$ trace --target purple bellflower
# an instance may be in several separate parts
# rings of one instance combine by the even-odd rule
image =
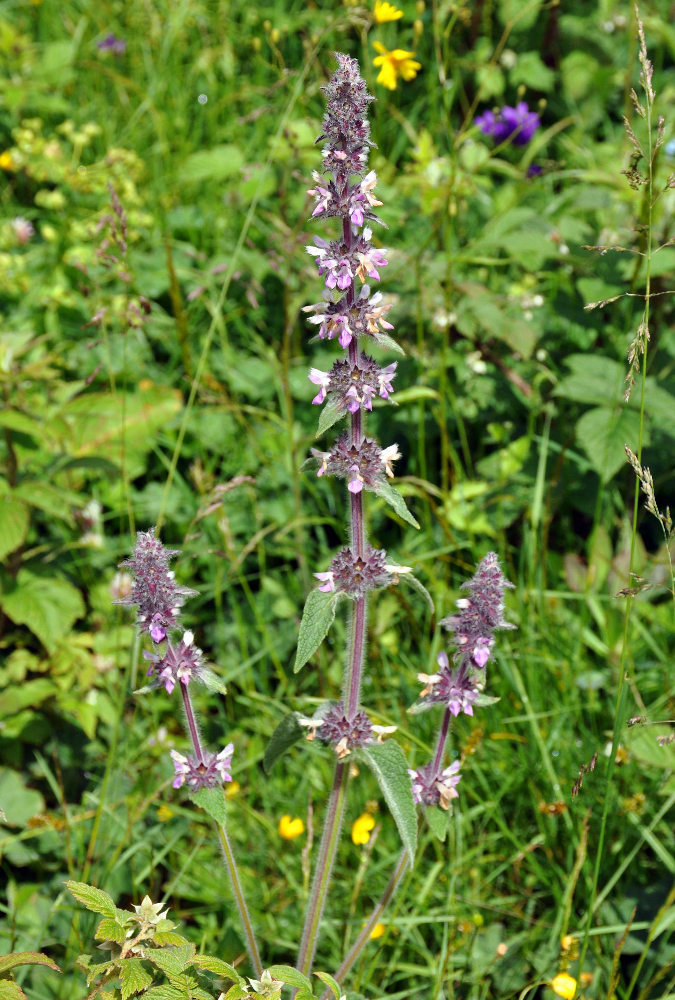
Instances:
[[[109,33],[97,43],[97,48],[101,51],[110,51],[117,55],[121,55],[125,53],[126,49],[126,42],[124,39],[116,37],[113,33]]]
[[[529,143],[540,125],[540,116],[535,112],[531,112],[526,102],[520,100],[515,107],[504,105],[498,112],[487,110],[475,118],[475,123],[482,132],[492,138],[494,145],[500,145],[508,140],[515,145],[523,146]]]

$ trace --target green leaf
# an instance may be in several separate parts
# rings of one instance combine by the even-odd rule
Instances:
[[[26,995],[18,984],[9,980],[0,980],[0,1000],[25,1000]]]
[[[272,977],[281,981],[285,984],[297,988],[303,988],[313,994],[311,981],[302,973],[294,968],[286,965],[273,965],[268,969]]]
[[[283,718],[274,731],[264,752],[263,765],[265,773],[269,774],[276,761],[282,756],[297,742],[303,738],[305,731],[299,723],[295,714],[289,714]]]
[[[131,996],[142,991],[152,983],[152,977],[144,968],[140,960],[133,958],[129,958],[120,963],[120,970],[121,990],[122,1000],[127,1000]]]
[[[317,431],[315,437],[319,437],[345,415],[345,411],[341,409],[332,401],[328,400],[323,406],[319,418]]]
[[[106,917],[115,918],[117,911],[116,907],[112,898],[108,893],[95,887],[79,882],[70,880],[65,883],[67,888],[78,902],[85,906],[90,911],[99,913]]]
[[[53,517],[62,520],[72,527],[75,522],[70,507],[81,507],[82,497],[74,491],[57,488],[44,481],[32,480],[27,480],[18,484],[14,491],[14,495],[18,497],[27,504],[43,511]]]
[[[393,338],[386,334],[380,332],[373,334],[373,338],[378,345],[393,351],[405,357],[405,352],[403,349]]]
[[[340,595],[335,593],[327,593],[314,588],[307,597],[300,626],[296,656],[293,670],[296,674],[308,661],[320,645],[327,634],[334,620],[336,606]]]
[[[29,509],[25,503],[8,493],[0,498],[0,560],[23,544],[26,538],[30,521]]]
[[[105,941],[110,940],[122,945],[126,936],[126,928],[119,923],[116,919],[105,917],[98,925],[95,934],[95,939]]]
[[[225,685],[218,675],[213,671],[207,668],[202,668],[199,673],[199,677],[209,691],[223,695],[226,695],[227,689]]]
[[[339,999],[342,994],[339,983],[330,974],[320,971],[314,973],[325,985],[329,986],[335,997]]]
[[[212,788],[202,788],[195,792],[190,793],[190,799],[207,813],[220,825],[224,827],[226,824],[226,811],[224,790],[222,786]]]
[[[174,980],[181,976],[187,961],[184,954],[177,955],[175,949],[149,949],[146,953],[146,959],[163,972],[169,980]]]
[[[389,739],[382,743],[361,748],[359,752],[374,774],[396,824],[404,847],[408,854],[412,865],[417,845],[417,814],[412,792],[412,786],[406,759],[402,749],[395,740]]]
[[[11,827],[25,827],[29,820],[45,812],[45,801],[40,791],[27,787],[20,773],[8,768],[0,767],[0,802],[6,815],[3,823]]]
[[[228,978],[237,983],[242,982],[241,978],[233,966],[222,960],[214,956],[200,954],[196,954],[191,962],[199,968],[212,972],[222,978]]]
[[[624,447],[626,443],[638,440],[640,419],[639,413],[625,408],[620,409],[605,407],[596,407],[583,414],[576,425],[576,436],[602,481],[606,484],[626,463]]]
[[[432,615],[435,615],[435,606],[432,597],[422,583],[411,573],[401,573],[399,576],[400,581],[408,584],[419,593],[423,596],[429,607]]]
[[[441,842],[445,841],[448,832],[449,816],[449,811],[445,811],[436,806],[428,806],[423,809],[423,814],[433,835]]]
[[[7,616],[16,624],[24,624],[40,640],[49,653],[54,653],[62,639],[68,634],[74,622],[85,613],[84,603],[78,590],[68,581],[62,578],[48,578],[35,575],[26,569],[21,569],[16,580],[6,592],[0,596],[0,605]]]
[[[401,518],[415,528],[419,529],[420,525],[408,509],[402,496],[398,490],[385,481],[374,487],[372,491],[385,500]]]
[[[42,953],[34,952],[21,952],[7,955],[0,957],[0,975],[17,966],[32,965],[42,965],[47,966],[53,970],[59,972],[61,971],[54,961]]]
[[[178,180],[180,184],[201,184],[206,181],[214,181],[223,180],[238,173],[244,162],[244,157],[239,147],[233,144],[225,144],[205,150],[200,150],[188,156],[183,162],[178,172]]]

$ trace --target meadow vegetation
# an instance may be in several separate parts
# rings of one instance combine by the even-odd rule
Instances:
[[[367,501],[371,537],[396,563],[411,567],[434,602],[403,586],[375,594],[370,609],[363,695],[375,724],[393,726],[412,768],[430,760],[438,717],[407,712],[419,697],[418,673],[433,674],[444,641],[440,627],[485,553],[495,552],[508,581],[505,617],[515,628],[498,634],[485,694],[497,700],[453,721],[448,761],[461,760],[462,780],[447,825],[420,824],[417,855],[345,981],[347,997],[479,1000],[583,995],[588,1000],[663,1000],[675,994],[675,749],[673,533],[675,406],[675,37],[671,4],[534,0],[406,0],[398,6],[291,0],[246,4],[232,0],[11,0],[0,9],[0,777],[1,951],[42,953],[59,966],[0,966],[0,996],[63,1000],[87,994],[78,956],[92,952],[95,921],[64,888],[67,880],[95,885],[126,909],[150,896],[196,947],[254,977],[213,825],[173,783],[169,751],[187,748],[176,696],[140,694],[147,665],[128,610],[112,603],[129,593],[124,569],[139,532],[158,527],[180,584],[196,591],[183,615],[226,695],[200,688],[193,695],[209,746],[235,745],[227,797],[228,829],[265,966],[294,964],[335,755],[317,743],[299,742],[266,774],[264,752],[284,715],[339,697],[349,619],[341,604],[327,641],[297,674],[293,668],[304,601],[345,537],[345,483],[316,475],[316,390],[307,373],[332,367],[336,341],[317,340],[302,308],[320,298],[321,282],[305,247],[327,232],[311,216],[326,85],[338,50],[358,59],[370,93],[371,154],[385,229],[373,226],[375,243],[389,252],[379,283],[400,346],[393,401],[374,399],[368,432],[400,448],[394,479],[418,528],[373,493]],[[388,883],[400,852],[399,832],[371,772],[359,766],[350,794],[314,968],[334,974]]]

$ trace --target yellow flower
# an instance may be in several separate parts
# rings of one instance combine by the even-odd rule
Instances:
[[[364,813],[353,823],[351,835],[353,843],[357,845],[363,845],[369,842],[371,832],[375,825],[375,819],[370,813]]]
[[[294,839],[304,833],[305,827],[303,820],[300,818],[291,818],[290,814],[284,814],[281,818],[278,825],[278,832],[282,838],[290,840]]]
[[[232,798],[237,795],[240,790],[240,783],[234,779],[232,782],[227,784],[225,788],[225,798],[228,799]]]
[[[563,997],[566,1000],[572,1000],[575,995],[577,987],[577,981],[567,973],[560,973],[554,977],[550,984],[551,989],[559,996]]]
[[[0,155],[0,169],[7,171],[11,171],[13,168],[13,163],[12,159],[11,154],[8,150],[4,150]]]
[[[381,68],[376,81],[391,90],[396,90],[397,82],[399,77],[406,81],[414,79],[422,65],[412,58],[416,53],[400,49],[388,50],[380,41],[375,41],[373,45],[380,55],[374,58],[373,65]]]
[[[375,0],[374,14],[375,22],[380,24],[397,20],[403,16],[403,11],[398,9],[386,0]]]
[[[167,804],[163,804],[158,807],[156,815],[159,821],[162,822],[168,821],[174,814],[174,812]]]
[[[374,940],[384,935],[386,929],[384,924],[380,922],[377,922],[371,931],[369,937],[370,940]]]

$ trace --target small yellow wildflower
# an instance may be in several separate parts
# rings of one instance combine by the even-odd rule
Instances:
[[[225,798],[228,799],[232,798],[237,795],[240,790],[240,783],[234,779],[232,782],[227,784],[225,788]]]
[[[0,155],[0,169],[7,171],[11,171],[13,168],[13,163],[12,159],[11,154],[8,150],[4,150]]]
[[[386,0],[375,0],[374,17],[376,23],[380,24],[397,20],[403,16],[403,11],[398,9]]]
[[[381,922],[377,922],[371,931],[369,937],[370,940],[375,940],[379,938],[384,935],[385,931],[385,925]]]
[[[284,814],[281,818],[278,825],[278,831],[280,836],[285,839],[291,840],[303,834],[305,830],[304,821],[300,818],[293,818],[288,814]]]
[[[571,1000],[575,995],[577,987],[577,982],[573,977],[566,973],[560,973],[554,977],[550,984],[552,991],[566,1000]]]
[[[375,819],[370,813],[364,813],[354,821],[351,834],[352,840],[355,845],[363,845],[369,842],[371,832],[375,825]]]
[[[166,804],[163,804],[158,807],[156,815],[157,815],[157,819],[161,822],[166,822],[174,815],[174,811]]]
[[[388,50],[380,41],[374,41],[373,46],[381,54],[373,59],[374,66],[381,67],[376,81],[391,90],[396,90],[398,78],[408,81],[414,79],[421,68],[421,64],[412,58],[416,53],[400,49]]]

